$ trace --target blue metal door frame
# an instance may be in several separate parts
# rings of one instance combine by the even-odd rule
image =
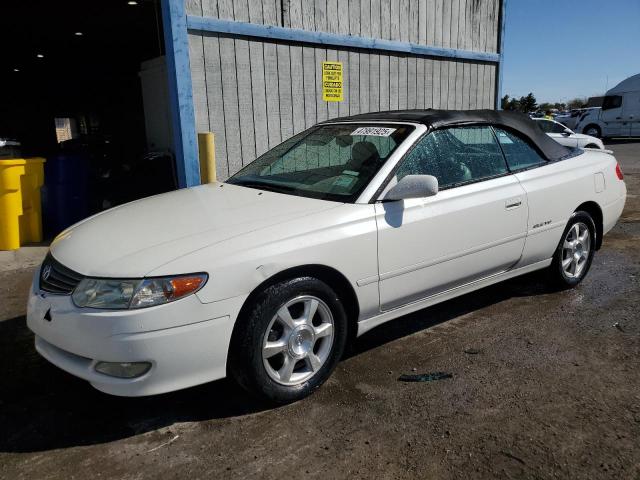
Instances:
[[[174,144],[179,187],[188,187],[200,184],[200,174],[190,65],[188,31],[202,31],[310,44],[408,53],[416,55],[445,58],[454,58],[495,63],[498,69],[495,96],[496,109],[500,109],[500,101],[502,94],[502,85],[504,36],[506,12],[506,0],[501,0],[499,20],[499,53],[479,52],[421,45],[412,43],[304,30],[195,16],[187,16],[184,7],[184,0],[161,0],[167,65],[170,109],[174,135]]]

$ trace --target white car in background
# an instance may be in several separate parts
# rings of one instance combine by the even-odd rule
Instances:
[[[605,148],[603,142],[599,138],[583,134],[579,134],[574,132],[570,129],[557,121],[539,118],[534,119],[546,134],[562,145],[575,148],[596,148],[604,150]]]
[[[514,112],[413,110],[364,114],[324,122],[294,136],[253,161],[224,183],[213,183],[154,196],[108,210],[68,228],[55,239],[42,266],[35,273],[28,301],[27,325],[35,334],[35,348],[47,360],[107,393],[126,396],[152,395],[184,388],[229,376],[250,392],[275,404],[295,401],[313,392],[331,376],[349,341],[379,325],[434,304],[528,272],[545,269],[550,282],[562,288],[574,287],[585,277],[605,234],[616,224],[625,204],[626,188],[620,168],[611,153],[567,148],[547,137],[528,117]]]

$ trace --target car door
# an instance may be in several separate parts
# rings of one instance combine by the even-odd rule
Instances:
[[[625,123],[623,117],[623,95],[606,95],[603,101],[600,117],[602,124],[602,135],[605,136],[628,135],[628,133],[623,133],[623,123]]]
[[[640,91],[636,91],[634,92],[628,92],[624,94],[623,105],[623,116],[626,122],[628,122],[629,128],[629,136],[640,136]]]
[[[491,128],[486,126],[437,130],[420,139],[400,163],[388,188],[404,176],[411,174],[429,174],[438,177],[440,191],[432,197],[390,202],[379,202],[375,204],[378,232],[379,280],[381,310],[388,310],[508,269],[518,261],[522,253],[527,220],[527,205],[524,191],[515,177],[509,174],[504,158]]]

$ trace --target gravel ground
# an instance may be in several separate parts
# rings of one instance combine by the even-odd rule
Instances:
[[[555,478],[640,479],[640,331],[638,310],[640,269],[640,143],[620,141],[610,144],[625,171],[629,195],[621,222],[606,238],[585,281],[573,291],[550,293],[535,274],[509,281],[399,319],[359,338],[353,353],[341,362],[331,380],[311,398],[289,406],[269,410],[251,400],[226,380],[174,393],[150,398],[127,399],[104,395],[47,363],[34,352],[32,335],[25,326],[24,305],[32,269],[0,272],[0,478],[30,478],[267,478]],[[423,383],[404,383],[397,380],[402,373],[446,372],[453,378]]]

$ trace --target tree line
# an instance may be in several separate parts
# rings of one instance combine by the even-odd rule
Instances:
[[[545,102],[538,104],[535,96],[531,92],[527,95],[519,98],[513,97],[513,98],[508,95],[504,95],[501,100],[501,108],[504,110],[509,110],[520,111],[526,113],[539,110],[544,111],[555,109],[560,110],[568,110],[587,107],[587,98],[574,98],[566,103],[558,102],[555,103]]]

